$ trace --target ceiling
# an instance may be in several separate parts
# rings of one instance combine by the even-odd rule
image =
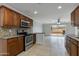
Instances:
[[[7,5],[15,9],[20,11],[24,14],[30,16],[32,19],[41,23],[52,23],[56,22],[59,17],[61,17],[61,21],[64,22],[70,22],[70,14],[75,7],[77,7],[78,4],[76,3],[9,3],[4,5]],[[58,6],[62,6],[62,9],[58,10],[57,8]],[[38,12],[39,13],[35,15],[34,12],[35,11],[36,11]]]

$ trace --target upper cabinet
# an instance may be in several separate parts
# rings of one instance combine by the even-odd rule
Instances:
[[[31,28],[32,24],[31,26],[32,22],[31,24],[32,21],[33,20],[15,11],[8,8],[4,6],[1,6],[0,9],[0,26],[6,28],[20,28],[21,26],[21,20],[25,20],[28,21]],[[27,19],[28,19],[29,20],[27,20]]]
[[[79,5],[71,14],[71,24],[75,26],[79,27]]]
[[[4,7],[1,7],[0,10],[0,21],[1,19],[0,23],[2,23],[0,25],[3,27],[8,27],[13,26],[13,22],[14,18],[13,17],[14,15],[12,11]]]
[[[79,7],[77,7],[75,11],[75,25],[78,26],[79,26]]]
[[[14,13],[14,18],[13,22],[14,26],[15,27],[19,28],[20,27],[21,21],[20,14],[15,12]]]

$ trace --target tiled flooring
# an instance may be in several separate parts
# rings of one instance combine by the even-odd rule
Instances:
[[[25,51],[25,52],[20,53],[18,56],[68,56],[68,55],[64,46],[65,38],[64,36],[45,36],[45,43],[43,44],[36,44],[30,48],[30,49]]]

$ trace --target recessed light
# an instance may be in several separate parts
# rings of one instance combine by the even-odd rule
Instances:
[[[61,9],[62,7],[63,6],[58,6],[58,9]]]
[[[38,12],[36,11],[34,11],[34,14],[38,14]]]

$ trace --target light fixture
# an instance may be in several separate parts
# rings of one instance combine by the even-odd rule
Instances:
[[[38,12],[36,11],[34,11],[34,14],[38,14]]]
[[[63,6],[58,6],[58,9],[61,9],[62,7]]]
[[[58,26],[60,23],[61,25],[60,19],[60,17],[57,21]]]

